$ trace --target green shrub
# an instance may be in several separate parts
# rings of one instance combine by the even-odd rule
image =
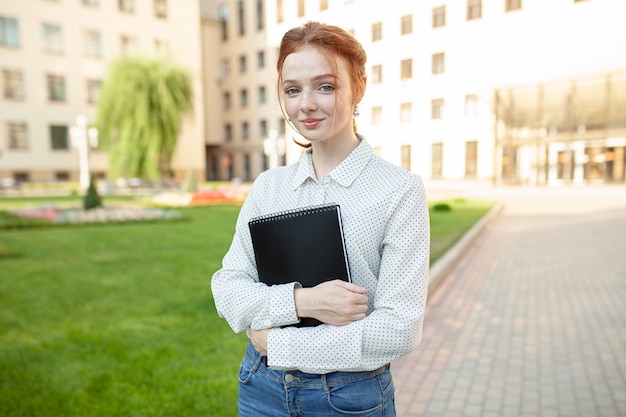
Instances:
[[[432,208],[434,211],[443,212],[449,212],[452,210],[451,206],[447,203],[436,203],[438,204],[434,204]]]
[[[83,205],[84,209],[88,210],[103,206],[102,205],[102,202],[94,183],[93,178],[91,178],[88,189],[83,201]]]

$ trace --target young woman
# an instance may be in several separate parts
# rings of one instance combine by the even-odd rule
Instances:
[[[279,93],[282,108],[289,122],[310,144],[298,163],[263,172],[254,183],[239,215],[232,244],[224,258],[222,268],[213,275],[212,289],[217,309],[235,332],[247,331],[251,341],[242,362],[239,375],[239,416],[395,416],[394,392],[389,363],[410,351],[420,342],[427,293],[429,258],[429,219],[423,183],[419,177],[375,156],[366,139],[356,132],[355,116],[366,87],[366,54],[358,41],[346,31],[334,26],[311,22],[286,32],[282,40],[277,64]],[[340,204],[352,283],[336,280],[310,288],[302,288],[296,275],[290,284],[268,286],[259,282],[248,225],[251,218],[266,214],[330,202]],[[289,327],[307,316],[324,323],[315,327]],[[306,235],[302,237],[302,251],[309,249]]]

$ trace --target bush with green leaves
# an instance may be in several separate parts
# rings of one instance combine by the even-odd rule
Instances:
[[[101,198],[98,193],[93,179],[90,179],[89,188],[88,186],[87,192],[83,200],[83,205],[84,209],[89,210],[100,207],[102,206],[102,202]]]

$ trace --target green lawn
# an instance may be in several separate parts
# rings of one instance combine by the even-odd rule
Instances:
[[[210,291],[210,280],[231,240],[238,206],[215,206],[180,210],[189,221],[92,226],[40,228],[0,231],[0,416],[22,417],[55,416],[73,417],[120,416],[236,416],[237,371],[246,341],[245,335],[234,335],[225,322],[217,317]],[[438,256],[490,208],[490,202],[450,201],[452,212],[432,212],[432,235],[433,255]],[[0,199],[0,209],[6,209],[9,199]],[[10,199],[12,205],[36,202]]]

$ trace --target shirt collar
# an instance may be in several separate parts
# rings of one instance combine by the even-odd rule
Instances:
[[[349,187],[359,175],[365,167],[373,155],[373,150],[363,136],[357,135],[360,140],[359,145],[336,167],[327,175],[332,179],[343,187]],[[308,147],[303,154],[292,182],[292,188],[295,190],[303,184],[309,178],[317,182],[312,161],[312,149]]]

